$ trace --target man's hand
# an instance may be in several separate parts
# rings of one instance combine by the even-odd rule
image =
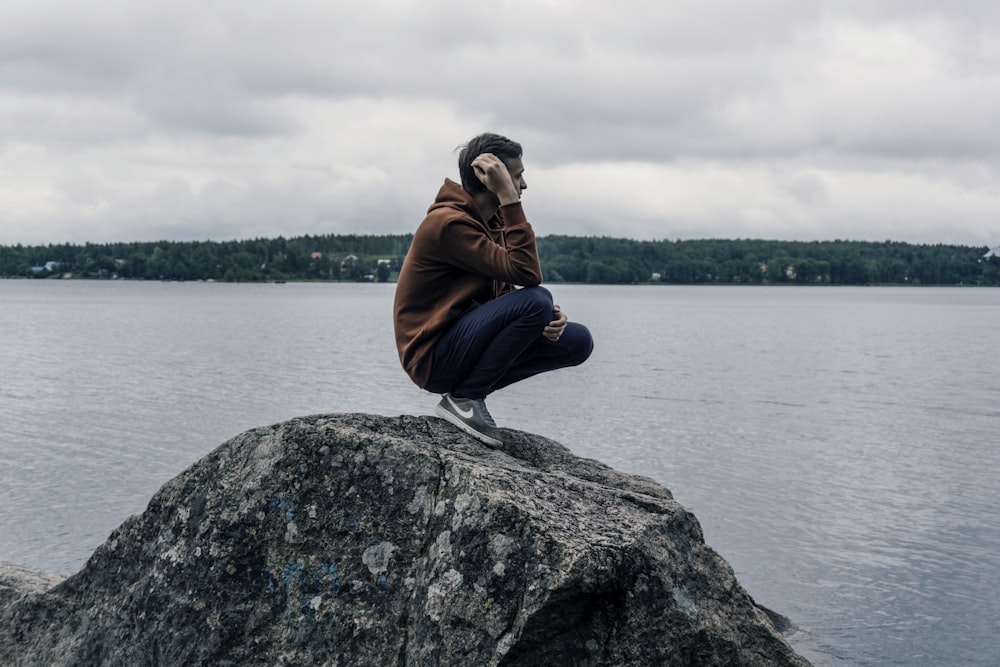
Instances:
[[[554,315],[555,319],[550,322],[543,330],[543,336],[549,340],[554,342],[558,341],[566,327],[568,319],[561,309],[559,305],[554,305]]]
[[[519,194],[509,170],[503,161],[491,153],[483,153],[475,158],[472,163],[474,173],[487,189],[498,197],[501,205],[516,203],[519,199]]]

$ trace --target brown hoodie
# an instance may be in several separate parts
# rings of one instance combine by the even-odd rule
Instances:
[[[484,221],[476,203],[460,184],[446,179],[427,215],[416,231],[401,270],[395,292],[394,325],[397,348],[402,367],[418,386],[424,387],[430,378],[433,348],[440,337],[462,316],[476,307],[520,286],[535,286],[541,283],[541,270],[533,231],[525,216],[520,202],[502,206],[491,220]]]

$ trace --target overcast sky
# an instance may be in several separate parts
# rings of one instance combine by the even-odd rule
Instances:
[[[755,238],[790,240],[884,240],[988,246],[1000,245],[1000,4],[994,0],[614,0],[367,0],[350,3],[333,0],[7,1],[0,5],[0,244],[161,240],[219,240],[311,234],[404,233],[414,230],[445,176],[457,179],[455,147],[482,131],[496,131],[521,142],[525,150],[525,208],[538,234],[606,235],[644,239]]]

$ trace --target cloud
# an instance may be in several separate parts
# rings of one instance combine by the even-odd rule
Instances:
[[[547,225],[535,224],[537,233],[559,233],[656,239],[719,238],[779,238],[787,240],[830,240],[835,239],[900,240],[923,243],[994,244],[995,212],[1000,210],[1000,188],[981,188],[971,181],[947,180],[924,174],[874,170],[856,165],[819,169],[804,161],[729,164],[709,161],[681,161],[667,165],[644,163],[605,165],[588,163],[558,168],[535,176],[525,197],[530,210],[539,209]]]
[[[477,131],[475,121],[458,120],[449,106],[434,102],[417,103],[412,100],[320,100],[303,98],[287,102],[288,113],[301,120],[302,131],[265,138],[235,135],[189,136],[153,132],[140,141],[86,143],[79,145],[20,144],[9,148],[0,164],[0,199],[7,202],[8,219],[26,236],[47,236],[61,240],[221,239],[265,236],[334,233],[404,233],[414,228],[446,174],[454,171],[455,155],[446,146]],[[404,115],[414,126],[398,123]]]
[[[995,244],[1000,141],[992,127],[1000,109],[1000,9],[995,3],[882,0],[802,3],[796,0],[598,3],[563,0],[507,0],[489,5],[450,1],[378,0],[361,4],[254,1],[143,3],[97,0],[84,6],[41,0],[6,10],[0,40],[0,243],[295,235],[305,233],[399,233],[412,231],[444,176],[455,176],[453,147],[482,130],[502,131],[523,143],[531,190],[524,201],[542,233],[588,233],[642,238],[722,236],[894,239]]]

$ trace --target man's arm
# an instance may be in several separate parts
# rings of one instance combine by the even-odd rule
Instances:
[[[476,175],[485,186],[498,197],[501,206],[516,203],[521,199],[509,170],[503,162],[493,154],[486,153],[479,156],[473,161],[472,165]],[[553,342],[558,341],[566,327],[568,318],[558,305],[554,305],[553,319],[543,330],[542,335]]]
[[[440,235],[440,260],[463,270],[496,280],[522,286],[533,286],[541,283],[541,269],[533,230],[525,218],[519,204],[510,207],[505,229],[505,244],[496,243],[481,223],[459,218],[447,221]]]

